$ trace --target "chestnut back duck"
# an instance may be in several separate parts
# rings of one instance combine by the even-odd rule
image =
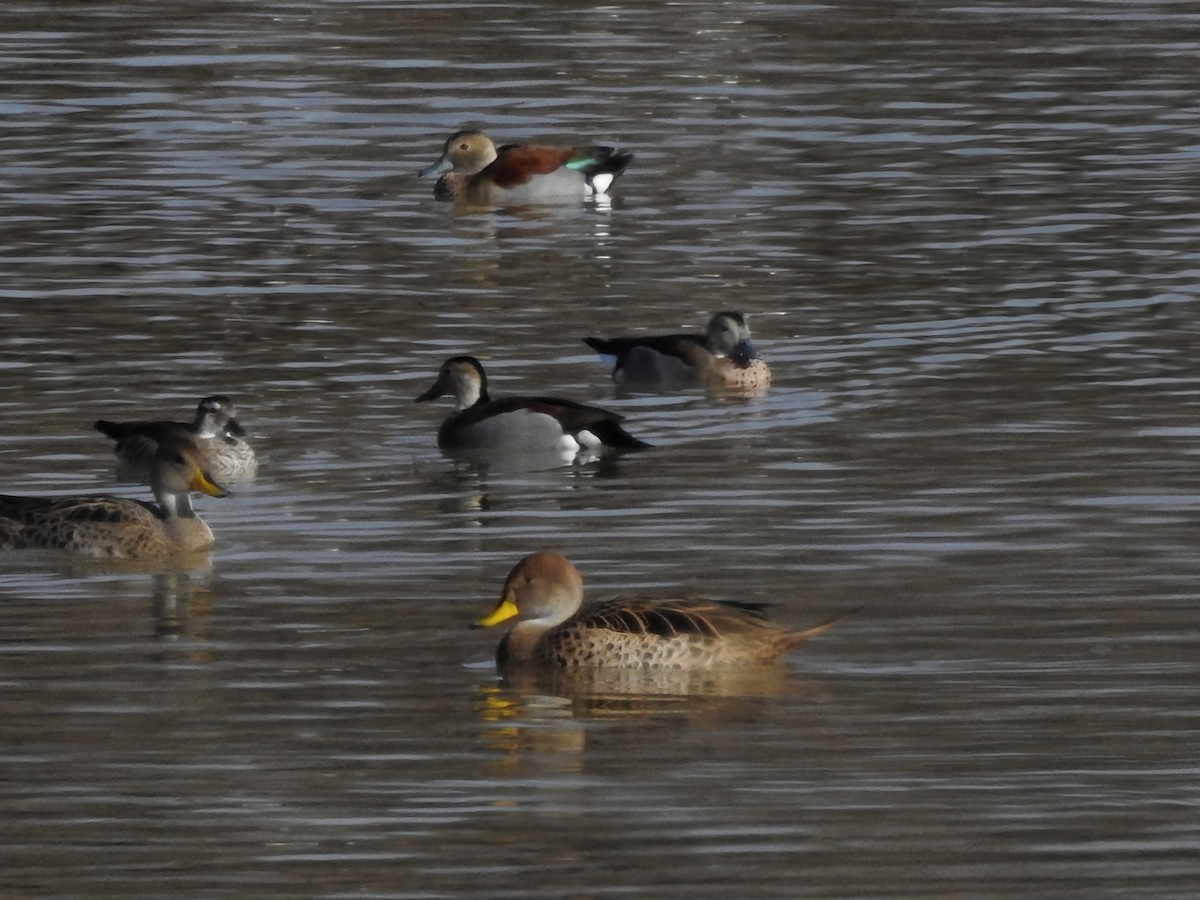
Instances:
[[[419,172],[421,177],[438,177],[433,194],[439,199],[477,205],[522,204],[577,201],[603,196],[633,158],[633,153],[610,147],[554,147],[526,144],[506,144],[497,148],[488,136],[478,130],[460,130],[446,139],[441,158]]]

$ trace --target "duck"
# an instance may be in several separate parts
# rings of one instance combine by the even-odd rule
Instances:
[[[200,399],[191,423],[167,421],[136,421],[119,423],[98,419],[93,427],[111,439],[123,475],[135,481],[148,481],[159,442],[170,436],[191,438],[205,456],[205,469],[219,481],[234,481],[252,478],[256,474],[258,462],[255,452],[245,438],[245,431],[237,419],[233,402],[226,395],[213,395]]]
[[[509,572],[496,607],[474,623],[474,627],[490,627],[514,619],[518,620],[497,646],[496,662],[501,671],[525,668],[562,669],[658,669],[695,670],[727,666],[749,666],[777,663],[786,652],[831,627],[844,616],[804,630],[791,630],[768,619],[761,604],[694,598],[643,597],[623,595],[585,605],[582,575],[564,555],[544,549],[524,557]]]
[[[712,315],[703,334],[680,334],[611,338],[587,337],[582,340],[613,364],[612,378],[618,383],[642,386],[669,387],[697,383],[742,388],[759,388],[768,386],[771,381],[770,368],[758,355],[752,342],[746,315],[736,311],[723,311]]]
[[[487,135],[478,130],[466,129],[455,133],[446,140],[440,158],[419,172],[420,178],[437,177],[433,193],[437,199],[475,205],[516,205],[553,202],[562,203],[603,197],[633,159],[632,152],[607,146],[563,147],[510,143],[497,147]]]
[[[427,402],[450,393],[456,400],[456,410],[439,428],[437,438],[439,447],[445,450],[502,450],[516,452],[554,451],[569,457],[581,451],[644,449],[650,445],[626,432],[621,425],[623,417],[610,411],[562,399],[545,397],[509,397],[494,399],[489,396],[486,373],[476,357],[461,355],[444,361],[434,385],[416,398],[416,402]]]
[[[157,504],[107,495],[60,497],[0,495],[0,549],[56,549],[81,557],[137,560],[161,558],[175,554],[206,550],[215,542],[211,529],[193,510],[190,493],[194,491],[215,497],[226,497],[229,493],[204,470],[204,455],[192,440],[171,435],[163,439],[156,449],[149,482]]]

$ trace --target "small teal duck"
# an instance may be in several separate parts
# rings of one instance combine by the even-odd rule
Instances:
[[[119,423],[103,420],[96,421],[93,426],[112,440],[123,476],[135,481],[148,481],[159,442],[173,436],[191,439],[203,453],[207,471],[220,481],[236,481],[251,478],[255,475],[258,463],[254,450],[244,437],[245,431],[238,421],[233,403],[226,395],[213,395],[200,400],[192,423],[165,421],[138,421]]]
[[[790,649],[833,626],[841,617],[802,631],[792,631],[768,620],[760,605],[693,598],[668,598],[621,596],[585,605],[582,579],[575,566],[559,553],[543,551],[526,556],[510,571],[495,609],[476,622],[475,627],[488,627],[514,619],[518,622],[502,639],[496,655],[500,670],[525,667],[564,668],[648,668],[695,669],[775,663]]]
[[[583,450],[617,449],[628,450],[645,448],[649,445],[627,433],[621,426],[622,417],[609,411],[561,399],[542,397],[511,397],[492,399],[488,392],[486,375],[480,362],[472,356],[456,356],[444,362],[434,384],[417,398],[416,402],[426,402],[447,394],[455,396],[456,410],[438,430],[438,446],[448,450],[501,450],[517,452],[555,451],[567,456]]]
[[[506,144],[497,148],[488,136],[477,130],[462,130],[450,136],[445,143],[441,157],[419,173],[421,177],[438,177],[433,194],[439,199],[477,205],[515,205],[554,202],[572,202],[604,196],[632,159],[633,153],[609,147],[552,147],[523,144]]]
[[[586,337],[583,341],[613,363],[613,379],[619,383],[641,386],[671,387],[697,383],[745,388],[765,387],[771,383],[771,374],[766,362],[759,358],[752,342],[746,317],[741,312],[725,311],[711,316],[704,333],[610,338]]]
[[[171,436],[158,445],[149,480],[157,504],[106,495],[77,497],[39,497],[0,495],[0,548],[10,550],[35,548],[61,550],[79,556],[101,558],[149,559],[206,549],[214,543],[210,527],[194,513],[189,492],[195,491],[221,498],[228,493],[203,470],[204,456],[192,441]]]

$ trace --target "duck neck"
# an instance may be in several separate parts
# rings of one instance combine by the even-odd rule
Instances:
[[[514,664],[527,663],[531,661],[539,641],[550,628],[543,620],[528,620],[519,623],[510,630],[501,643],[497,652],[497,663],[502,667],[505,663]]]
[[[197,518],[192,506],[190,492],[186,492],[179,494],[167,491],[160,487],[155,487],[154,491],[155,497],[164,519],[170,521],[175,519],[190,518]]]
[[[217,437],[221,430],[207,417],[201,421],[199,427],[193,429],[195,437],[199,439],[211,439]]]
[[[459,411],[473,407],[474,405],[486,403],[490,401],[485,378],[481,375],[479,379],[469,378],[463,380],[456,395],[457,407]]]

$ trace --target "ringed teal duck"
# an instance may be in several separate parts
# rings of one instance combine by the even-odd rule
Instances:
[[[54,549],[85,557],[141,559],[160,558],[176,553],[204,550],[213,544],[213,535],[208,525],[194,513],[189,492],[194,491],[221,498],[228,493],[203,470],[203,456],[193,442],[175,437],[165,439],[157,448],[150,482],[157,504],[112,496],[42,497],[0,495],[0,549]]]
[[[679,334],[637,337],[620,337],[608,339],[588,337],[582,340],[604,357],[614,359],[613,377],[616,382],[649,386],[668,387],[698,382],[733,387],[765,387],[771,383],[769,366],[756,354],[745,315],[735,311],[724,311],[711,317],[703,334]]]
[[[580,450],[619,449],[641,449],[649,445],[627,433],[621,426],[622,417],[616,413],[562,399],[542,397],[511,397],[492,399],[488,392],[486,375],[480,362],[472,356],[456,356],[444,362],[434,384],[415,401],[426,402],[447,394],[455,396],[457,410],[438,428],[438,446],[444,449],[504,450],[516,452],[554,451],[572,455]]]
[[[587,147],[554,147],[525,144],[506,144],[497,148],[486,134],[476,130],[460,130],[445,141],[441,158],[419,172],[421,177],[438,177],[433,194],[439,199],[479,205],[518,204],[577,201],[603,196],[633,158],[631,152],[603,146]]]
[[[585,605],[582,579],[576,568],[559,553],[543,551],[524,557],[509,573],[499,601],[493,610],[475,623],[475,627],[487,627],[516,618],[517,622],[498,646],[497,663],[500,669],[527,667],[560,668],[661,668],[688,669],[773,663],[791,648],[831,627],[838,619],[801,631],[791,631],[767,619],[760,605],[693,598],[658,598],[622,596]]]
[[[112,440],[123,476],[136,481],[148,481],[159,442],[172,436],[191,438],[205,457],[205,469],[219,481],[233,481],[251,478],[255,475],[258,463],[254,450],[244,438],[245,431],[238,421],[233,403],[226,395],[213,395],[200,400],[192,423],[165,421],[138,421],[119,423],[103,420],[96,421],[93,426]]]

